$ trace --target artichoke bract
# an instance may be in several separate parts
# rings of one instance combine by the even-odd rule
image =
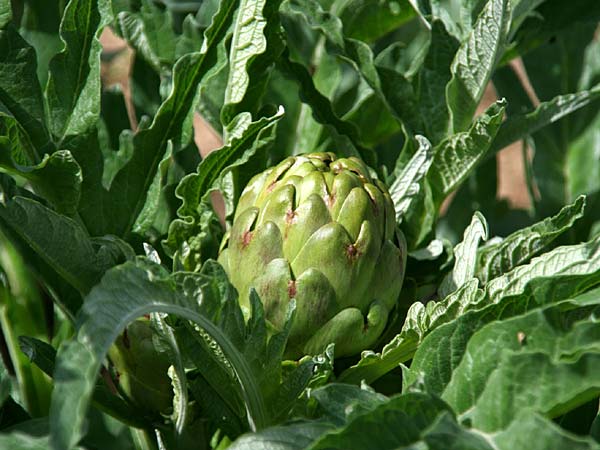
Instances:
[[[286,349],[286,357],[293,358],[320,352],[330,343],[335,343],[336,356],[353,355],[373,345],[384,330],[390,311],[395,307],[403,281],[406,258],[406,242],[396,224],[394,206],[387,188],[359,158],[338,158],[332,153],[312,153],[287,159],[251,179],[240,197],[231,228],[224,238],[219,259],[240,296],[240,305],[248,311],[250,288],[255,288],[264,306],[266,319],[277,331],[283,328],[290,299],[296,299],[296,310]]]

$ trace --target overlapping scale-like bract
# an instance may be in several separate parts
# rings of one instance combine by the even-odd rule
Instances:
[[[282,329],[290,299],[296,299],[297,308],[287,347],[287,357],[296,357],[321,351],[330,343],[334,341],[336,357],[355,354],[373,344],[385,328],[389,313],[395,306],[402,284],[406,259],[406,245],[402,234],[396,225],[393,203],[386,187],[371,174],[367,166],[357,158],[338,158],[332,153],[313,153],[289,158],[253,178],[244,190],[238,203],[232,227],[223,242],[219,259],[239,293],[242,306],[248,308],[250,287],[256,289],[264,305],[266,317],[275,329]]]

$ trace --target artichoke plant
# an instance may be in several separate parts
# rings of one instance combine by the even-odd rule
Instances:
[[[278,331],[284,326],[289,301],[294,298],[297,306],[286,349],[286,357],[293,358],[322,351],[329,343],[334,342],[336,356],[353,355],[374,344],[386,326],[389,314],[395,306],[401,289],[406,261],[406,244],[402,232],[397,228],[393,203],[386,187],[361,160],[354,158],[338,158],[332,153],[313,153],[289,158],[251,179],[240,197],[231,228],[223,240],[219,260],[239,294],[242,307],[248,309],[250,288],[255,288],[263,304],[267,321]]]

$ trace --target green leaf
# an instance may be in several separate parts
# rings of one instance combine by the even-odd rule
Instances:
[[[38,254],[40,258],[65,280],[82,294],[86,293],[98,282],[103,272],[125,258],[119,251],[111,254],[107,251],[112,245],[106,246],[98,246],[96,242],[90,239],[85,230],[78,224],[72,220],[53,211],[34,200],[21,197],[16,197],[0,206],[0,220]]]
[[[10,1],[2,0],[0,7],[1,18],[0,25],[0,102],[3,112],[8,113],[16,119],[27,134],[33,146],[40,155],[52,148],[45,121],[44,105],[41,88],[36,74],[37,64],[35,51],[19,34],[10,20]],[[36,156],[34,163],[38,163],[40,157]]]
[[[322,413],[322,417],[339,426],[346,424],[351,418],[374,409],[380,405],[387,402],[387,397],[374,391],[366,385],[356,386],[338,383],[331,383],[311,392],[310,397],[315,399],[319,404]]]
[[[70,153],[64,150],[55,152],[50,155],[46,154],[39,164],[34,164],[38,159],[36,150],[30,142],[29,137],[19,123],[12,117],[0,113],[0,167],[10,172],[21,176],[29,181],[38,195],[43,197],[53,204],[57,211],[72,217],[76,212],[79,201],[82,178],[80,167]]]
[[[446,88],[446,96],[451,118],[451,129],[454,133],[466,130],[470,123],[493,71],[499,59],[503,55],[510,19],[509,0],[490,0],[486,5],[466,40],[461,45],[451,66],[452,78]]]
[[[202,250],[207,250],[202,244],[203,237],[208,237],[216,231],[210,232],[213,227],[221,227],[218,223],[206,216],[202,206],[207,196],[222,176],[231,168],[245,163],[257,150],[270,141],[273,128],[284,112],[280,110],[271,117],[264,117],[248,125],[238,137],[232,137],[230,144],[208,155],[200,164],[197,172],[188,175],[182,179],[176,190],[176,196],[182,200],[182,204],[177,213],[179,218],[172,222],[169,228],[169,234],[166,244],[173,253],[179,253],[176,258],[180,258],[184,266],[190,270],[198,270],[203,259],[207,256],[202,254]],[[209,234],[209,236],[200,236],[200,232]]]
[[[47,334],[47,326],[40,294],[30,268],[16,248],[4,234],[0,231],[0,280],[0,324],[7,357],[0,365],[0,407],[10,395],[20,402],[26,411],[34,417],[39,417],[47,415],[52,387],[41,371],[31,365],[25,355],[20,351],[18,343],[19,336],[26,335],[42,337]],[[11,415],[8,408],[3,410],[3,415]],[[10,364],[11,374],[6,370],[5,363]],[[15,413],[14,421],[18,419]],[[2,426],[7,423],[2,420]]]
[[[243,357],[222,331],[208,319],[202,315],[176,290],[173,282],[158,265],[126,263],[113,269],[104,276],[101,283],[91,291],[78,318],[78,330],[76,340],[68,341],[59,348],[55,373],[55,386],[50,413],[51,433],[51,448],[60,449],[71,448],[82,438],[84,417],[100,366],[110,346],[125,326],[137,317],[152,312],[164,312],[174,314],[193,322],[208,333],[216,342],[234,370],[245,396],[245,404],[252,429],[262,428],[266,422],[265,408],[253,375]]]
[[[495,434],[493,440],[500,450],[510,450],[518,448],[527,448],[531,450],[548,450],[556,448],[561,448],[577,450],[590,450],[600,448],[600,445],[591,438],[586,436],[577,436],[568,433],[551,421],[537,414],[532,414],[528,411],[522,411],[508,427],[500,432]],[[530,438],[535,435],[535,439]]]
[[[133,427],[147,427],[150,425],[143,416],[143,412],[134,408],[110,390],[103,379],[99,378],[94,389],[92,400],[93,405],[123,422]],[[19,337],[19,346],[28,359],[43,371],[47,376],[52,377],[55,369],[56,351],[52,346],[41,340],[25,336]]]
[[[233,450],[301,450],[305,449],[320,436],[333,428],[329,422],[307,421],[304,422],[297,422],[291,425],[281,425],[268,428],[260,432],[244,435],[235,441],[228,449]]]
[[[482,291],[478,289],[476,280],[471,280],[439,302],[429,301],[426,306],[420,302],[413,303],[408,312],[401,332],[386,344],[380,353],[368,352],[363,352],[358,363],[345,370],[339,377],[339,381],[350,383],[359,383],[363,380],[368,383],[372,382],[393,369],[397,368],[399,364],[410,360],[426,335],[439,326],[458,317],[472,305],[478,303],[482,296]]]
[[[12,450],[45,450],[49,448],[49,436],[32,436],[16,431],[0,435],[0,445],[4,448],[9,448]],[[81,449],[81,446],[76,448]]]
[[[415,16],[415,12],[409,0],[396,1],[386,0],[378,0],[375,2],[364,0],[350,0],[343,2],[342,11],[338,14],[344,26],[344,30],[347,36],[351,38],[367,42],[373,42],[406,23]]]
[[[157,73],[161,73],[175,62],[176,44],[177,40],[174,32],[171,16],[168,11],[159,9],[151,0],[142,0],[139,12],[133,12],[125,11],[118,14],[116,22],[120,33],[123,37],[144,59]]]
[[[105,26],[112,21],[111,3],[106,0],[72,0],[66,7],[60,27],[60,36],[66,47],[50,61],[50,72],[45,93],[48,105],[51,131],[57,141],[62,142],[66,136],[79,134],[88,131],[98,119],[100,112],[100,55],[102,50],[99,40],[100,34]]]
[[[337,116],[329,99],[318,91],[308,71],[302,64],[294,62],[290,58],[289,54],[286,50],[281,58],[277,61],[278,67],[284,74],[294,80],[300,86],[300,99],[311,107],[312,115],[316,122],[325,125],[327,129],[332,135],[338,152],[351,156],[357,156],[360,154],[365,158],[368,153],[360,146],[359,142],[358,131],[352,123],[345,121]]]
[[[373,52],[369,46],[361,41],[353,39],[345,39],[342,33],[342,23],[337,17],[324,11],[316,0],[289,0],[284,4],[283,11],[291,16],[300,16],[311,27],[323,33],[326,38],[333,44],[334,52],[347,62],[357,71],[386,107],[398,121],[406,123],[415,132],[420,132],[422,127],[412,84],[397,70],[387,67],[377,67],[374,62]]]
[[[548,218],[529,227],[518,230],[499,242],[487,245],[479,250],[477,265],[477,278],[484,283],[502,275],[518,266],[527,262],[546,248],[557,238],[562,234],[572,228],[575,221],[582,217],[585,205],[585,197],[580,196],[575,203],[566,206],[555,216]]]
[[[589,25],[596,25],[600,19],[600,4],[583,0],[573,0],[566,9],[562,0],[546,0],[523,20],[517,19],[517,24],[522,21],[521,25],[514,33],[514,26],[510,33],[514,35],[511,46],[503,57],[501,62],[505,63],[516,57],[525,55],[529,52],[546,43],[553,38],[562,34],[572,32],[580,33],[583,28]],[[515,15],[522,5],[526,7],[528,3],[536,3],[521,0],[515,7]]]
[[[492,152],[496,152],[516,141],[536,132],[546,126],[554,123],[564,117],[588,105],[600,97],[600,84],[596,84],[593,88],[572,94],[560,95],[549,101],[543,102],[531,112],[525,114],[509,115],[506,121],[502,124],[492,145]]]
[[[172,363],[167,372],[170,379],[173,392],[173,410],[171,414],[171,418],[174,424],[176,439],[180,441],[184,435],[190,412],[188,409],[189,396],[188,398],[188,384],[183,359],[175,335],[173,328],[169,326],[164,317],[157,313],[151,314],[152,328],[156,332],[157,336],[153,336],[153,344],[155,339],[159,342],[155,346],[168,355],[168,360]]]
[[[421,189],[421,181],[426,175],[433,161],[433,157],[431,149],[431,145],[427,139],[421,136],[415,136],[420,146],[408,162],[400,171],[394,182],[390,187],[389,191],[394,204],[396,215],[396,221],[400,223]]]
[[[453,269],[443,280],[438,289],[439,297],[444,298],[464,285],[474,278],[477,265],[478,248],[480,241],[484,241],[488,239],[488,225],[486,220],[480,213],[476,212],[473,217],[471,223],[465,230],[462,242],[454,248],[455,262]]]
[[[234,12],[236,4],[235,0],[223,2],[211,26],[205,31],[205,44],[202,52],[184,55],[175,65],[173,72],[173,88],[168,98],[164,101],[149,128],[139,130],[133,140],[133,152],[131,158],[116,175],[111,185],[109,193],[97,186],[85,203],[96,207],[87,211],[86,223],[100,222],[105,225],[100,234],[112,233],[122,237],[131,231],[146,202],[148,191],[155,178],[160,163],[165,157],[169,140],[173,140],[174,144],[180,144],[181,135],[186,132],[184,126],[192,111],[199,82],[213,70],[219,42],[226,36],[229,21]],[[107,217],[97,217],[104,213]],[[104,205],[105,211],[98,205]]]
[[[427,176],[434,190],[436,204],[439,206],[444,198],[458,187],[484,158],[502,122],[506,101],[499,101],[487,109],[471,126],[468,131],[455,134],[443,141],[434,149],[435,153],[432,167]]]
[[[568,189],[572,196],[583,193],[592,193],[600,191],[600,176],[597,172],[600,168],[595,162],[593,152],[589,150],[597,148],[600,144],[600,113],[594,122],[590,123],[586,131],[570,146],[569,155],[567,166],[569,184]]]
[[[437,328],[425,338],[413,358],[410,371],[403,382],[405,389],[414,386],[440,396],[453,377],[453,372],[461,362],[470,338],[488,323],[500,323],[512,317],[518,317],[530,311],[533,315],[540,308],[557,308],[556,311],[567,311],[577,306],[594,305],[598,303],[598,288],[574,299],[560,302],[562,300],[573,298],[581,291],[575,289],[577,282],[564,278],[535,278],[519,293],[504,296],[495,303],[489,304],[480,299],[476,302],[467,306],[467,310],[486,305],[480,309],[465,312],[456,319]],[[517,342],[532,332],[528,327],[519,335],[511,335]],[[552,291],[547,287],[553,283],[568,285],[559,290]],[[546,342],[551,346],[556,345],[552,339]],[[535,356],[540,353],[532,352],[526,354]],[[522,342],[525,347],[527,342]],[[565,357],[565,362],[570,358]]]
[[[12,19],[12,11],[11,4],[10,0],[0,0],[0,28],[4,29]]]
[[[285,47],[284,36],[282,32],[279,11],[281,0],[264,2],[253,0],[239,7],[245,14],[239,14],[234,31],[233,39],[235,40],[237,35],[237,48],[232,47],[229,58],[230,62],[229,81],[225,90],[224,108],[221,115],[222,121],[226,126],[236,116],[243,112],[250,112],[253,118],[258,116],[263,103],[263,97],[267,91],[276,61],[281,57]],[[247,19],[247,9],[261,8],[260,3],[264,3],[261,14],[254,14],[255,19],[262,17],[257,24],[247,20],[243,26],[238,19]],[[235,91],[230,98],[228,93],[231,87]],[[252,35],[252,44],[248,46],[249,35]],[[261,20],[266,22],[266,25],[259,24]],[[232,65],[231,61],[237,61],[236,66]],[[241,70],[239,74],[233,72]],[[258,32],[263,27],[262,32]],[[245,64],[240,63],[245,60]]]
[[[224,102],[226,108],[230,105],[242,102],[250,85],[250,74],[248,67],[252,59],[263,53],[267,50],[267,40],[264,32],[268,20],[262,15],[266,5],[266,0],[241,0],[238,13],[233,28],[233,34],[229,58],[230,67]],[[228,124],[230,120],[226,119],[224,124]],[[232,114],[225,115],[233,118]]]
[[[452,414],[448,407],[441,401],[423,394],[412,393],[395,397],[374,409],[367,414],[359,415],[348,423],[344,428],[332,431],[324,435],[308,448],[312,450],[322,450],[334,448],[355,449],[395,449],[412,444],[419,441],[428,428],[433,425],[438,416],[444,412]],[[370,430],[366,434],[365,430]]]
[[[529,143],[535,152],[531,166],[533,178],[539,195],[535,197],[536,217],[543,217],[555,214],[565,203],[575,200],[568,191],[567,166],[570,145],[585,129],[596,115],[597,111],[591,105],[587,108],[583,108],[555,123],[536,132]],[[593,58],[588,58],[587,48],[593,38],[596,24],[579,27],[558,37],[555,42],[551,42],[526,55],[523,60],[529,79],[538,97],[545,101],[565,92],[576,92],[585,89],[597,89],[598,79],[584,74],[590,70],[593,74]],[[596,66],[596,78],[600,72]],[[586,85],[591,81],[594,85]]]
[[[439,100],[445,96],[447,84],[451,81],[452,74],[450,69],[452,61],[460,45],[453,36],[448,33],[441,20],[434,20],[431,25],[431,42],[422,66],[416,77],[417,88],[416,89],[419,108],[424,128],[424,133],[431,141],[435,145],[445,138],[449,127],[450,113],[447,105],[443,105]]]
[[[565,305],[556,305],[507,320],[491,323],[478,331],[470,338],[459,364],[453,370],[452,378],[444,390],[442,398],[450,404],[463,420],[468,419],[473,426],[486,432],[498,431],[510,424],[518,414],[524,411],[537,412],[554,418],[600,394],[600,383],[594,375],[600,362],[600,348],[597,337],[600,332],[600,326],[594,318],[598,308],[565,310]]]
[[[538,257],[533,258],[530,263],[518,267],[487,283],[484,302],[498,303],[505,297],[522,295],[531,287],[537,301],[550,302],[556,299],[564,298],[582,292],[600,281],[600,237],[589,242],[577,245],[559,247]],[[533,282],[540,285],[533,287]]]

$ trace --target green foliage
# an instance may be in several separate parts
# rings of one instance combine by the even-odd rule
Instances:
[[[346,449],[598,449],[598,403],[600,396],[600,182],[600,42],[598,38],[600,3],[592,0],[397,0],[0,0],[0,448],[29,449]],[[258,293],[250,288],[249,302],[242,302],[217,259],[244,186],[254,176],[291,155],[318,151],[362,158],[389,187],[396,222],[406,237],[408,250],[405,282],[379,340],[362,354],[338,357],[334,344],[296,361],[285,360],[285,350],[301,299],[290,300],[277,327],[270,323]],[[515,207],[499,198],[496,154],[515,141],[521,145],[530,207]],[[123,85],[107,85],[103,68],[117,57],[103,50],[100,37],[108,26],[135,51]],[[200,158],[192,127],[198,113],[224,143],[219,150]],[[224,208],[215,207],[215,192],[222,197]],[[498,99],[485,95],[491,84]]]

